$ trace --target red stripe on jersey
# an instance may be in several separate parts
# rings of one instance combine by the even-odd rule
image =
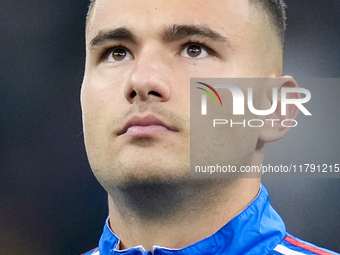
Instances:
[[[297,246],[304,249],[320,255],[332,255],[332,254],[325,251],[311,246],[296,240],[291,237],[287,236],[284,239],[284,241],[286,241],[293,245]]]

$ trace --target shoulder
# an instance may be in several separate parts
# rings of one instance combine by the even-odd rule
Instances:
[[[98,247],[94,249],[85,253],[81,254],[82,255],[100,255],[99,248]]]
[[[339,253],[334,252],[324,248],[320,247],[317,246],[308,242],[304,241],[289,234],[287,234],[287,235],[280,244],[277,245],[272,252],[268,253],[271,255],[303,255],[307,254],[316,255],[314,254],[321,255],[339,255]]]

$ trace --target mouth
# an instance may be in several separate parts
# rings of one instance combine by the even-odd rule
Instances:
[[[171,133],[180,131],[175,127],[170,125],[169,125],[158,119],[152,115],[148,115],[144,117],[140,117],[136,116],[126,123],[123,128],[119,131],[117,135],[119,136],[124,135],[130,135],[136,137],[150,137],[158,133],[171,132]]]

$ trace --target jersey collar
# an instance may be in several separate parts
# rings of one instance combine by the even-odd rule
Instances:
[[[286,234],[286,229],[283,221],[276,211],[270,205],[268,193],[265,187],[261,183],[261,189],[258,195],[249,206],[214,234],[200,241],[181,249],[172,249],[154,246],[153,255],[196,255],[243,254],[247,255],[256,254],[266,254],[275,248],[284,238]],[[99,244],[100,255],[146,255],[152,252],[145,250],[142,246],[138,246],[123,250],[118,250],[120,240],[109,228],[107,219]]]

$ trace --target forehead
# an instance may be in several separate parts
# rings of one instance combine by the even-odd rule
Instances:
[[[214,0],[213,5],[211,1],[201,0],[104,0],[97,0],[91,15],[87,31],[87,42],[99,31],[111,29],[117,27],[126,27],[132,30],[141,37],[146,36],[150,38],[165,27],[177,24],[196,25],[202,25],[210,27],[224,35],[231,34],[239,34],[247,30],[252,23],[250,16],[250,6],[247,0]]]

